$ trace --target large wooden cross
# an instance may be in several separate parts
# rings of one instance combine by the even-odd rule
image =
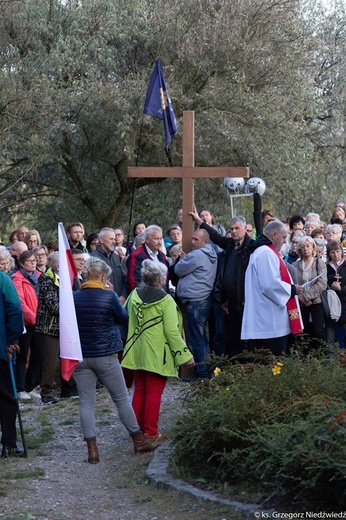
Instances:
[[[190,245],[191,235],[193,231],[193,222],[189,212],[194,208],[194,178],[224,178],[228,177],[249,178],[249,168],[245,167],[194,167],[194,111],[184,111],[183,116],[183,149],[182,166],[174,167],[130,167],[128,170],[128,177],[147,178],[182,178],[182,197],[183,219],[183,250],[187,253],[190,249]]]

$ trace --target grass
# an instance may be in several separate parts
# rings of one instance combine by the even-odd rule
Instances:
[[[42,447],[42,444],[50,442],[54,437],[54,431],[52,427],[45,427],[39,432],[41,433],[34,432],[30,434],[28,434],[26,440],[28,450],[29,449],[34,450],[32,449],[37,449]]]
[[[22,471],[24,470],[9,472],[2,475],[2,479],[9,480],[13,480],[31,478],[36,478],[42,476],[45,474],[43,469],[41,468],[36,468],[32,470]]]
[[[66,420],[61,422],[60,424],[62,425],[66,425],[66,426],[75,424],[78,422],[74,419],[66,419]]]

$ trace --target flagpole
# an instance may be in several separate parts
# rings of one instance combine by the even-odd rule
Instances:
[[[143,109],[143,113],[163,120],[166,146],[165,151],[170,168],[173,166],[172,159],[169,147],[172,140],[178,129],[178,125],[176,119],[161,65],[160,59],[157,59],[150,80]],[[129,219],[129,229],[127,243],[128,244],[130,235],[136,185],[136,180],[133,185]],[[141,138],[144,119],[142,115],[142,120],[140,129],[135,166],[137,167],[139,162],[139,155]]]
[[[136,189],[137,179],[135,179],[133,184],[132,191],[130,210],[128,226],[127,243],[128,245],[129,243],[131,230],[131,226],[133,211],[135,192]],[[144,117],[142,113],[142,118],[141,123],[137,149],[136,159],[135,164],[137,168],[139,161],[140,144],[141,140],[141,139],[144,120]]]

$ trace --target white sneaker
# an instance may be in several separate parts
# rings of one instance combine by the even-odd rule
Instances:
[[[32,398],[37,399],[41,399],[41,396],[35,389],[30,392],[28,392],[29,397]]]
[[[23,391],[18,393],[18,398],[24,400],[30,400],[31,398],[31,397],[28,392]]]

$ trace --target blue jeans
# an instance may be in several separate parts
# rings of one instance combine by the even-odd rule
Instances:
[[[206,326],[209,317],[211,306],[211,298],[199,301],[190,301],[185,305],[186,311],[186,328],[188,343],[193,354],[196,365],[194,369],[194,376],[198,378],[208,378],[209,376],[205,360],[210,351],[208,338],[206,332]]]

